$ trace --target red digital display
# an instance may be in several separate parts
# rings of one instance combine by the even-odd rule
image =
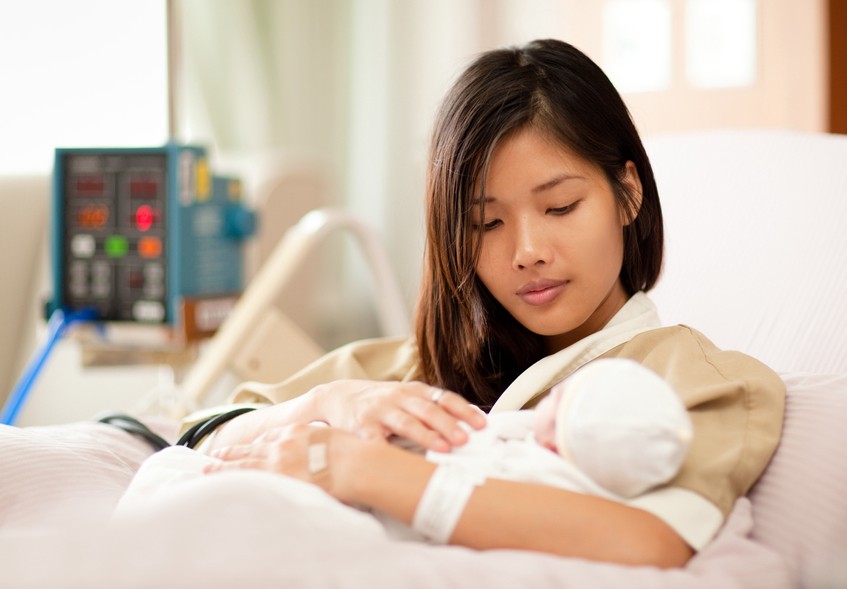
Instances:
[[[74,183],[75,194],[79,196],[93,197],[102,196],[105,190],[106,183],[101,175],[87,175],[77,177]]]
[[[160,186],[158,181],[154,179],[137,178],[130,181],[129,186],[130,198],[142,198],[149,199],[156,198],[159,194],[160,190]]]
[[[155,222],[157,214],[156,210],[148,205],[142,205],[136,210],[135,217],[135,223],[138,230],[145,232],[149,230]]]

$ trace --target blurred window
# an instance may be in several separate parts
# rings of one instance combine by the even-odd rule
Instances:
[[[54,147],[161,145],[167,138],[167,64],[165,0],[29,0],[0,3],[0,161],[0,174],[43,173],[51,171]]]

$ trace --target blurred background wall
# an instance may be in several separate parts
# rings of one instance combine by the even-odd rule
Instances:
[[[844,99],[836,91],[844,85],[845,51],[837,30],[847,30],[843,0],[402,0],[175,0],[169,5],[162,0],[31,0],[23,4],[4,0],[0,7],[0,174],[49,174],[54,146],[159,144],[168,138],[169,123],[177,139],[209,145],[221,166],[260,162],[310,171],[321,183],[313,198],[280,205],[279,222],[283,227],[311,206],[336,205],[352,209],[374,226],[384,240],[411,307],[414,303],[423,244],[423,189],[429,129],[438,101],[456,75],[482,50],[553,36],[575,44],[602,65],[622,92],[644,136],[709,129],[762,128],[844,132]],[[320,306],[308,311],[326,347],[373,332],[372,310],[368,310],[368,283],[360,261],[340,243],[311,272],[303,304]],[[174,108],[169,121],[166,16],[171,9]]]

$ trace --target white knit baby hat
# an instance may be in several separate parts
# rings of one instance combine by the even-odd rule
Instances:
[[[633,497],[670,480],[678,471],[685,457],[692,434],[692,424],[683,403],[669,384],[655,373],[635,361],[623,359],[600,359],[589,363],[555,386],[563,388],[556,414],[556,442],[559,452],[570,459],[589,477],[608,490],[623,497]]]

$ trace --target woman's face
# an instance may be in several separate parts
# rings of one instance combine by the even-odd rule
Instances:
[[[485,218],[472,220],[484,228],[481,253],[476,270],[482,282],[506,310],[527,329],[546,338],[549,352],[557,351],[601,329],[624,304],[628,297],[619,279],[623,256],[623,227],[628,221],[617,204],[610,184],[599,167],[577,156],[532,128],[526,128],[505,140],[495,149],[486,181]],[[624,183],[634,194],[641,195],[641,187],[633,164],[628,162]]]

